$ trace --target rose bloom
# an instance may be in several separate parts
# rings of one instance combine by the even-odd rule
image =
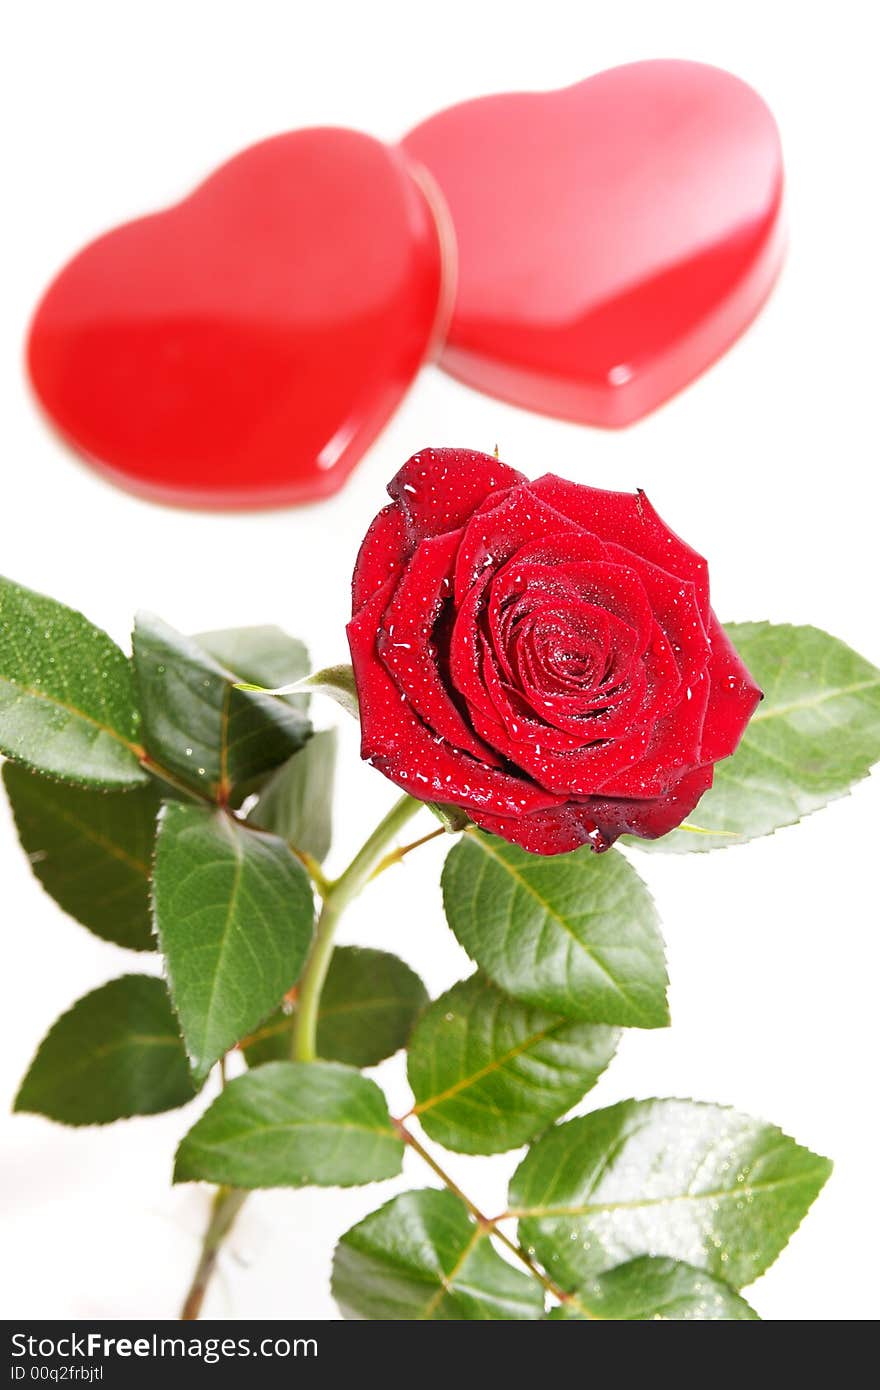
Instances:
[[[425,449],[407,462],[387,488],[393,500],[374,520],[361,547],[353,577],[353,614],[348,633],[360,706],[363,757],[414,797],[460,806],[477,825],[540,855],[558,854],[586,844],[603,851],[622,833],[655,839],[682,823],[712,783],[714,763],[732,754],[761,695],[710,608],[707,563],[664,524],[645,497],[574,484],[548,474],[533,483],[492,456],[463,449]]]

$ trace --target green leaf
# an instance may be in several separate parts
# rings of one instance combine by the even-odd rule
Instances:
[[[571,1018],[629,1026],[656,1027],[668,1024],[664,955],[656,911],[646,888],[624,858],[613,851],[597,856],[587,847],[569,854],[547,858],[531,854],[496,837],[474,831],[463,836],[446,858],[442,879],[444,904],[449,925],[468,954],[494,982],[511,996]]]
[[[154,948],[149,897],[149,881],[159,799],[150,784],[121,794],[73,787],[38,776],[9,761],[3,766],[3,777],[22,845],[41,884],[66,912],[97,935],[131,950],[150,950]]]
[[[348,714],[357,719],[359,715],[359,704],[352,666],[347,664],[329,667],[301,679],[270,687],[264,682],[241,682],[240,689],[247,691],[277,697],[299,694],[318,693],[334,699]]]
[[[730,847],[792,824],[847,793],[880,757],[880,671],[837,639],[816,628],[764,623],[728,624],[727,633],[765,694],[734,755],[716,766],[713,788],[704,795],[689,820],[690,829],[679,829],[656,841],[630,840],[640,848],[679,853]]]
[[[219,810],[166,802],[160,818],[154,873],[154,915],[160,946],[166,958],[169,985],[195,1075],[203,1078],[215,1061],[266,1017],[298,977],[310,947],[314,914],[312,891],[306,872],[287,846],[276,837],[247,828]]]
[[[0,577],[0,751],[38,772],[82,786],[126,789],[149,780],[139,763],[139,722],[129,661],[109,637],[78,612]]]
[[[301,688],[334,699],[346,713],[357,719],[359,715],[359,703],[352,665],[344,664],[326,668],[305,678],[301,683]]]
[[[335,700],[345,712],[357,719],[359,715],[359,702],[352,666],[347,663],[326,668],[305,678],[301,683],[301,689],[327,696]]]
[[[143,713],[144,743],[153,758],[193,789],[211,798],[228,799],[283,762],[305,744],[311,728],[305,715],[288,702],[243,692],[235,686],[236,675],[223,668],[195,639],[182,635],[151,614],[139,614],[133,638],[135,668]]]
[[[525,1144],[579,1101],[594,1084],[613,1056],[619,1035],[618,1029],[569,1020],[511,999],[478,973],[438,997],[417,1024],[408,1051],[408,1078],[416,1099],[414,1111],[428,1136],[447,1148],[466,1153],[493,1154]]]
[[[400,959],[388,953],[368,948],[342,947],[335,950],[322,993],[317,1027],[317,1048],[319,1057],[361,1068],[373,1066],[405,1046],[415,1020],[427,1002],[427,993],[419,977]],[[295,1009],[289,1011],[277,1010],[243,1046],[249,1066],[257,1066],[271,1060],[290,1058]]]
[[[276,686],[299,681],[308,674],[310,667],[308,652],[304,643],[290,636],[279,627],[271,625],[214,630],[197,634],[194,640],[227,671],[235,673],[239,681]],[[288,702],[304,711],[308,705],[308,695],[292,695]]]
[[[337,743],[336,729],[315,733],[302,750],[289,759],[266,782],[248,818],[250,822],[279,835],[302,852],[321,862],[329,851],[332,839],[332,809]]]
[[[384,1096],[376,1084],[353,1069],[332,1062],[272,1062],[231,1081],[182,1141],[176,1156],[174,1181],[204,1180],[244,1188],[356,1185],[393,1177],[401,1170],[403,1145],[390,1120]]]
[[[520,1238],[565,1289],[575,1289],[609,1268],[648,1253],[680,1260],[705,1270],[736,1287],[749,1283],[771,1264],[798,1226],[830,1173],[831,1163],[795,1143],[777,1128],[724,1107],[681,1100],[626,1101],[555,1127],[534,1145],[512,1178],[510,1208],[520,1219]]]
[[[669,1259],[644,1256],[608,1271],[577,1290],[569,1301],[553,1309],[548,1318],[560,1320],[758,1320],[758,1316],[745,1300],[726,1284],[700,1269]]]
[[[542,1318],[544,1303],[541,1286],[529,1275],[513,1268],[496,1252],[486,1232],[477,1225],[459,1198],[449,1191],[428,1189],[400,1194],[352,1228],[338,1242],[333,1263],[332,1292],[345,1318],[363,1320],[532,1320]]]
[[[43,1041],[15,1099],[15,1110],[40,1114],[69,1125],[103,1124],[135,1115],[150,1115],[185,1105],[195,1094],[178,1028],[163,980],[150,976],[130,975],[114,980],[82,998],[55,1023]]]

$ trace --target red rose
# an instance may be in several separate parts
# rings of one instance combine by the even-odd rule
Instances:
[[[602,851],[624,832],[655,839],[682,823],[711,784],[715,762],[732,754],[761,695],[710,608],[707,563],[663,524],[644,495],[597,490],[547,475],[534,482],[486,454],[459,449],[429,449],[412,456],[388,487],[393,501],[376,516],[361,547],[353,577],[353,614],[348,633],[360,703],[363,756],[414,797],[462,806],[476,824],[535,853],[555,855],[587,843]]]

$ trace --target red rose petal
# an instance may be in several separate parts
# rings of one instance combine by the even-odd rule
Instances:
[[[680,683],[684,685],[696,679],[706,667],[710,653],[710,646],[694,585],[673,575],[625,548],[608,542],[609,557],[623,564],[629,564],[639,576],[646,591],[654,613],[662,615],[662,629],[671,644],[680,673]]]
[[[461,526],[470,519],[478,505],[495,493],[525,481],[522,475],[488,454],[457,448],[426,448],[412,456],[393,478],[387,490],[403,511],[406,518],[408,534],[412,543]]]
[[[491,766],[499,766],[500,760],[482,740],[476,738],[453,703],[438,673],[435,651],[431,651],[431,637],[445,594],[450,594],[453,566],[461,535],[461,529],[421,541],[387,603],[376,648],[400,690],[407,694],[416,712],[436,734],[448,740],[453,745]]]
[[[381,510],[370,525],[357,557],[352,580],[352,592],[353,612],[357,611],[391,577],[401,572],[408,552],[405,519],[399,507],[392,503]]]
[[[600,851],[608,848],[624,833],[654,840],[678,827],[691,813],[712,783],[712,767],[700,767],[686,774],[661,797],[639,800],[591,798],[582,802],[574,802],[522,816],[504,817],[477,811],[471,817],[477,825],[535,854],[550,855],[570,852],[587,844]]]
[[[631,762],[640,759],[650,746],[652,726],[629,722],[624,733],[617,737],[604,739],[599,735],[593,743],[588,741],[589,735],[582,732],[576,743],[571,739],[572,746],[559,746],[568,736],[523,716],[516,717],[516,712],[504,713],[503,704],[510,710],[506,692],[499,682],[488,657],[482,670],[486,685],[504,721],[504,733],[495,734],[492,744],[545,788],[577,795],[591,795],[601,788],[609,777]],[[584,721],[589,729],[594,721]]]
[[[696,679],[675,708],[654,724],[650,741],[643,756],[596,788],[603,796],[641,798],[662,795],[685,771],[701,762],[701,743],[709,695],[709,681],[705,673]]]
[[[761,693],[715,615],[711,612],[709,632],[711,647],[708,669],[711,684],[709,700],[700,753],[702,761],[713,763],[731,755],[737,748],[750,718],[762,698]]]
[[[604,540],[616,543],[694,585],[703,621],[708,623],[709,607],[708,567],[705,560],[671,530],[655,511],[644,492],[634,494],[601,490],[572,483],[549,474],[528,485],[545,502]]]
[[[627,668],[612,686],[602,686],[571,693],[559,693],[551,687],[538,685],[525,652],[519,681],[521,688],[520,700],[524,696],[531,708],[526,717],[536,721],[532,726],[536,736],[543,735],[550,746],[568,746],[567,742],[557,745],[552,738],[552,730],[563,730],[575,737],[579,746],[607,738],[624,731],[629,723],[636,721],[646,702],[648,683],[644,663],[632,657],[637,641],[636,633],[610,614],[609,628],[613,623],[618,652],[622,651]]]
[[[678,827],[692,812],[705,792],[711,787],[713,779],[713,767],[700,766],[685,773],[662,795],[652,799],[608,800],[597,798],[593,808],[599,823],[608,837],[613,840],[622,834],[632,834],[642,838],[655,839]]]
[[[527,782],[486,766],[429,733],[393,680],[376,654],[376,635],[395,581],[391,580],[373,596],[348,624],[347,631],[360,701],[362,757],[376,765],[392,781],[415,796],[503,814],[513,815],[558,803],[558,798]]]
[[[489,567],[498,570],[526,544],[530,545],[539,539],[578,534],[577,524],[540,500],[529,487],[516,487],[501,495],[491,506],[480,509],[467,522],[456,565],[454,598],[457,605],[461,605],[470,589]]]
[[[635,631],[638,653],[644,652],[651,641],[655,618],[641,579],[631,566],[602,560],[547,566],[532,564],[522,567],[521,587],[528,594],[530,606],[542,605],[564,611],[569,603],[600,607]],[[500,602],[513,589],[520,577],[520,567],[515,565],[508,569],[502,586],[500,574],[492,584],[493,597],[498,585]]]

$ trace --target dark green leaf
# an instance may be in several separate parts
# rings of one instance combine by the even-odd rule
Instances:
[[[427,1189],[400,1194],[349,1230],[336,1246],[331,1291],[347,1320],[532,1320],[542,1318],[544,1305],[542,1287],[528,1274],[510,1266],[494,1249],[487,1234],[478,1226],[459,1199],[451,1191]]]
[[[74,787],[40,777],[9,761],[3,768],[3,776],[21,842],[35,874],[44,887],[66,912],[100,937],[135,950],[148,950],[154,947],[149,900],[149,880],[159,800],[151,786],[138,787],[121,794]]]
[[[42,1043],[16,1097],[15,1110],[38,1113],[68,1125],[104,1124],[127,1116],[156,1114],[185,1104],[195,1093],[179,1031],[163,980],[149,976],[129,975],[112,981],[82,998],[54,1024]]]
[[[332,1062],[272,1062],[231,1081],[181,1143],[176,1156],[175,1181],[203,1180],[245,1188],[320,1186],[350,1186],[393,1177],[401,1170],[403,1145],[391,1123],[384,1096],[376,1084],[353,1069]]]
[[[167,802],[160,818],[154,874],[154,915],[161,948],[166,957],[169,984],[195,1074],[203,1078],[213,1063],[266,1017],[298,978],[311,942],[314,908],[311,886],[305,870],[287,846],[274,836],[246,828],[221,811]]]
[[[79,613],[0,577],[0,751],[36,771],[77,785],[120,789],[145,783],[148,777],[139,764],[139,723],[129,661],[111,639]]]
[[[303,746],[311,730],[305,715],[286,701],[246,693],[235,687],[236,675],[223,668],[195,639],[182,635],[151,614],[138,615],[133,638],[135,666],[141,701],[145,747],[155,760],[201,794],[225,800],[277,766]]]
[[[628,1262],[599,1276],[576,1291],[571,1300],[553,1309],[548,1317],[560,1320],[758,1320],[758,1316],[739,1294],[704,1270],[672,1260],[645,1256]]]
[[[514,997],[571,1018],[629,1026],[656,1027],[668,1023],[664,956],[656,912],[647,889],[623,857],[613,851],[597,857],[589,848],[547,858],[531,854],[496,837],[479,832],[466,833],[448,854],[443,873],[443,900],[449,925],[469,955],[497,985]]]
[[[314,733],[304,748],[273,773],[260,792],[258,801],[248,816],[249,821],[280,836],[301,851],[321,862],[329,851],[332,838],[332,810],[337,744],[336,729]]]
[[[238,680],[272,687],[298,682],[309,673],[310,666],[308,652],[304,643],[290,636],[277,626],[265,625],[231,629],[214,630],[197,634],[194,640],[227,671],[235,673]],[[290,695],[289,702],[303,711],[308,707],[308,695]]]
[[[609,1268],[651,1252],[707,1270],[737,1288],[752,1281],[770,1265],[796,1229],[829,1175],[831,1163],[796,1144],[777,1128],[723,1107],[681,1100],[627,1101],[557,1126],[536,1143],[513,1176],[509,1206],[520,1219],[520,1237],[564,1288],[575,1289]]]
[[[317,1051],[322,1059],[341,1062],[361,1068],[373,1066],[405,1046],[415,1019],[429,999],[421,980],[402,960],[388,953],[368,948],[340,947],[334,953],[322,993],[317,1030]],[[292,1029],[295,1021],[295,1008],[292,1012],[277,1011],[256,1032],[243,1048],[250,1066],[290,1057]]]
[[[408,1055],[408,1077],[416,1099],[414,1112],[430,1138],[450,1149],[470,1153],[495,1153],[523,1145],[572,1107],[592,1087],[612,1057],[619,1037],[618,1029],[569,1020],[511,999],[478,973],[438,998],[421,1018],[411,1040]]]
[[[688,820],[689,826],[654,841],[631,840],[640,847],[667,852],[698,852],[733,846],[792,824],[848,792],[880,757],[880,672],[843,643],[816,628],[764,623],[729,624],[726,630],[766,696],[749,723],[737,753],[716,766],[714,784]]]

